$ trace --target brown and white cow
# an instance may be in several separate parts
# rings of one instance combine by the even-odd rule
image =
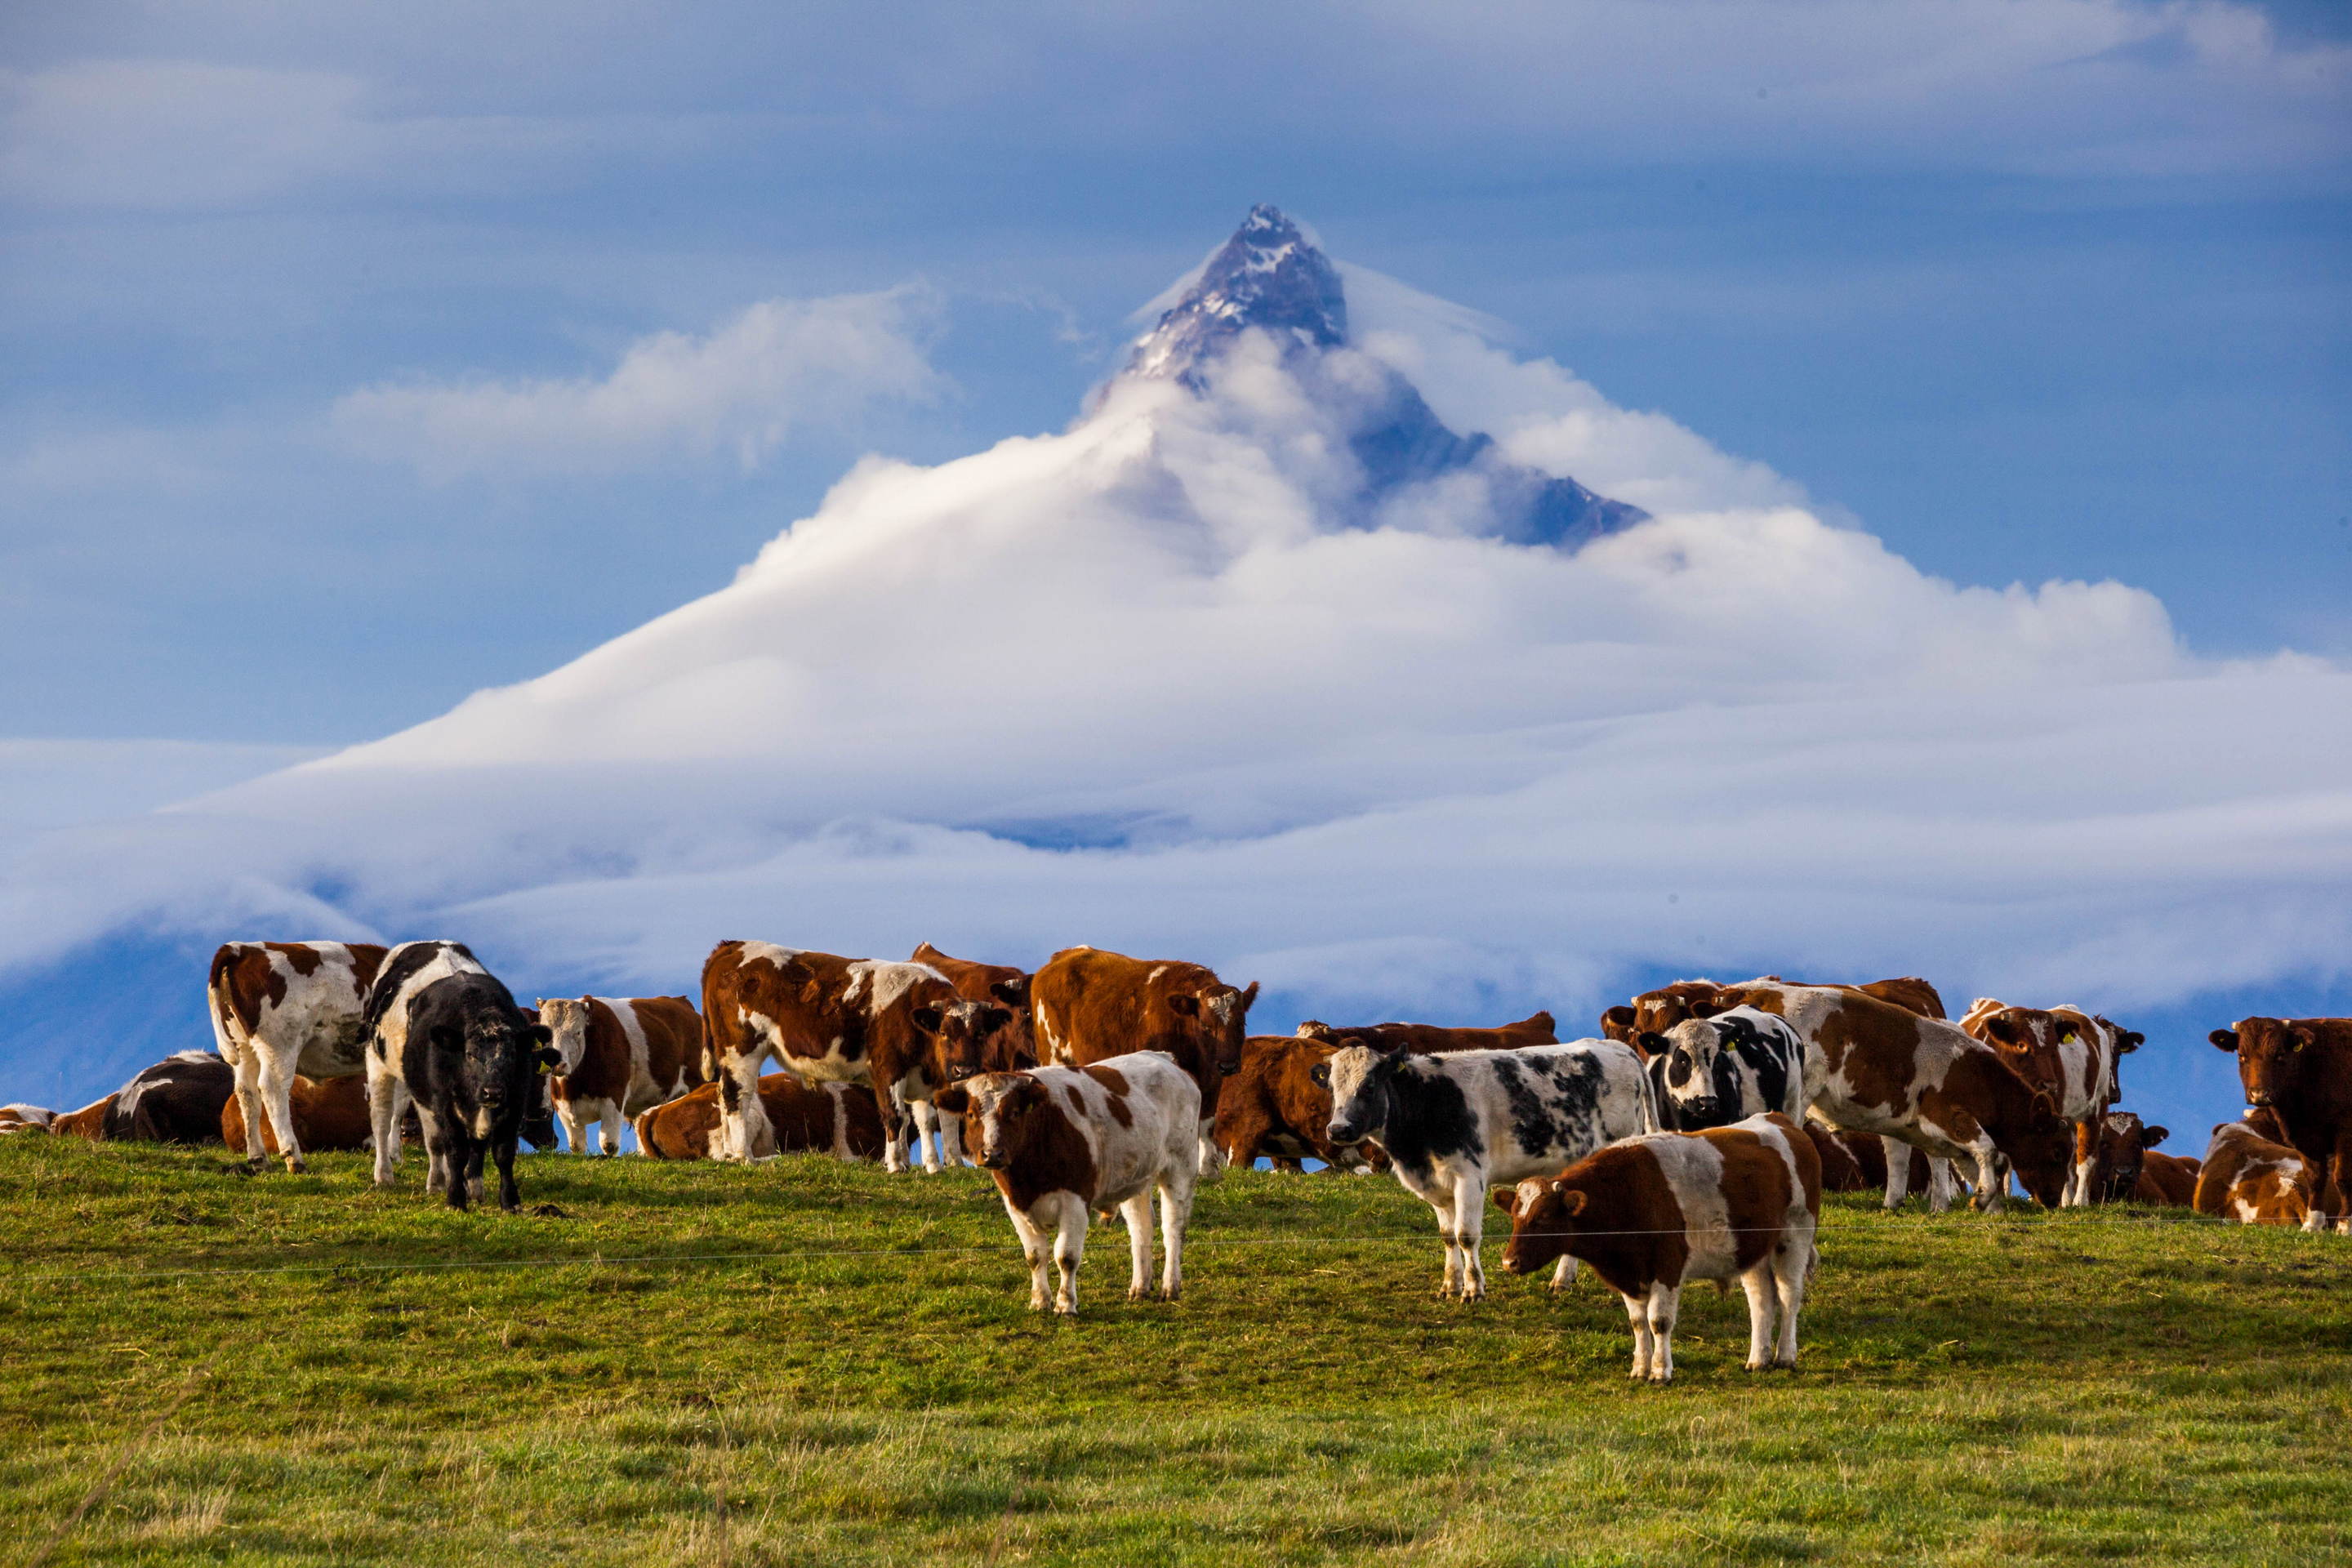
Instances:
[[[1255,981],[1244,991],[1223,982],[1205,966],[1180,961],[1146,961],[1085,946],[1057,952],[1031,980],[1032,1025],[1044,1061],[1075,1068],[1147,1049],[1166,1054],[1192,1076],[1202,1098],[1197,1154],[1202,1179],[1215,1181],[1223,1170],[1223,1155],[1213,1139],[1213,1121],[1223,1079],[1239,1071],[1246,1032],[1246,1016],[1260,989]]]
[[[1738,985],[1727,985],[1705,979],[1675,982],[1634,998],[1633,1005],[1610,1007],[1601,1015],[1601,1025],[1604,1037],[1639,1047],[1642,1035],[1664,1035],[1690,1018],[1704,1018],[1741,1005]],[[1824,985],[1787,982],[1777,975],[1765,975],[1751,984],[1854,992],[1889,1003],[1923,1016],[1942,1021],[1948,1016],[1937,988],[1920,977],[1904,976],[1852,985],[1838,984]]]
[[[1091,1215],[1117,1207],[1127,1224],[1131,1253],[1130,1300],[1150,1296],[1152,1194],[1158,1193],[1165,1259],[1158,1293],[1173,1301],[1181,1295],[1182,1247],[1197,1178],[1201,1094],[1192,1075],[1160,1052],[1131,1052],[1075,1070],[1047,1066],[1022,1073],[980,1075],[939,1094],[940,1110],[965,1116],[976,1133],[978,1163],[992,1173],[1030,1267],[1032,1310],[1048,1306],[1047,1239],[1060,1277],[1051,1302],[1057,1314],[1076,1315],[1076,1279]]]
[[[49,1109],[19,1102],[0,1107],[0,1135],[28,1131],[47,1131],[58,1113]]]
[[[107,1123],[121,1096],[117,1092],[72,1111],[57,1113],[48,1124],[48,1130],[53,1135],[79,1137],[92,1142],[106,1141]]]
[[[2314,1203],[2325,1175],[2320,1164],[2292,1147],[2267,1138],[2242,1121],[2216,1126],[2198,1177],[2192,1204],[2198,1212],[2246,1224],[2291,1225],[2314,1232],[2326,1230],[2327,1215]]]
[[[2317,1173],[2310,1229],[2322,1229],[2332,1221],[2339,1230],[2352,1231],[2352,1018],[2242,1018],[2233,1028],[2214,1030],[2209,1037],[2216,1047],[2235,1053],[2247,1106],[2275,1114],[2286,1142],[2310,1161]]]
[[[2170,1201],[2140,1197],[2151,1158],[2173,1166],[2186,1163],[2193,1172],[2195,1161],[2180,1162],[2152,1152],[2169,1136],[2168,1128],[2147,1125],[2135,1112],[2107,1111],[2076,1124],[2075,1164],[2087,1204],[2099,1205],[2129,1201]]]
[[[621,1126],[643,1111],[674,1099],[704,1080],[701,1020],[691,1001],[682,996],[617,998],[586,997],[538,999],[537,1018],[548,1027],[563,1064],[549,1080],[554,1112],[574,1153],[586,1153],[590,1131],[594,1129],[604,1155],[618,1153]]]
[[[1303,1021],[1295,1031],[1298,1037],[1322,1041],[1339,1047],[1356,1043],[1383,1052],[1401,1048],[1419,1054],[1433,1055],[1471,1050],[1510,1049],[1558,1043],[1555,1017],[1547,1011],[1539,1011],[1524,1020],[1495,1027],[1460,1027],[1395,1022],[1360,1026],[1332,1026],[1317,1020]]]
[[[240,1144],[251,1167],[260,1169],[270,1153],[280,1153],[291,1172],[303,1171],[302,1144],[290,1104],[290,1086],[297,1074],[317,1082],[362,1073],[369,1032],[362,1016],[367,994],[388,951],[381,945],[321,942],[234,942],[218,948],[208,970],[207,1000],[219,1053],[234,1068],[242,1127],[272,1131],[269,1140],[247,1137]]]
[[[764,1075],[757,1085],[760,1100],[777,1151],[826,1152],[840,1160],[857,1163],[880,1156],[887,1138],[872,1091],[864,1084],[835,1082],[807,1086],[787,1072]],[[703,1083],[684,1095],[642,1111],[634,1121],[640,1155],[668,1160],[716,1159],[723,1128],[719,1083]]]
[[[766,1157],[775,1147],[756,1088],[761,1067],[770,1056],[804,1083],[866,1081],[873,1089],[887,1127],[885,1168],[897,1173],[908,1167],[903,1108],[932,1098],[950,1080],[938,1047],[938,1030],[960,996],[942,973],[926,964],[853,959],[753,941],[720,942],[707,960],[703,974],[706,1072],[718,1082],[725,1128],[718,1158],[740,1161]],[[927,1147],[925,1170],[936,1170]]]
[[[352,1075],[318,1081],[298,1075],[289,1087],[289,1101],[299,1148],[310,1151],[352,1151],[372,1147],[372,1128],[365,1077]],[[247,1147],[242,1098],[233,1094],[220,1109],[220,1136],[231,1150]],[[279,1153],[273,1129],[266,1121],[260,1128],[261,1142],[268,1154]]]
[[[1821,1171],[1813,1144],[1790,1119],[1772,1113],[1703,1131],[1657,1133],[1610,1144],[1549,1179],[1531,1178],[1495,1192],[1495,1202],[1512,1215],[1513,1232],[1502,1261],[1512,1274],[1528,1274],[1569,1256],[1588,1263],[1623,1300],[1635,1340],[1632,1377],[1663,1384],[1673,1377],[1672,1340],[1682,1287],[1688,1279],[1741,1279],[1752,1319],[1748,1370],[1797,1366],[1797,1323],[1813,1264],[1822,1191]]]
[[[1386,1156],[1363,1145],[1333,1145],[1327,1135],[1332,1107],[1330,1091],[1312,1076],[1340,1047],[1326,1040],[1268,1035],[1246,1038],[1241,1069],[1223,1085],[1213,1122],[1215,1140],[1227,1163],[1247,1170],[1260,1155],[1271,1158],[1278,1168],[1300,1169],[1303,1159],[1317,1158],[1333,1171],[1386,1166]]]
[[[1025,1070],[1039,1064],[1030,1019],[1028,972],[1014,967],[952,958],[927,942],[919,943],[909,960],[938,969],[972,1007],[950,1016],[940,1033],[951,1080],[982,1072]],[[936,1136],[940,1162],[951,1166],[967,1163],[960,1119],[940,1117],[929,1102],[919,1102],[913,1108],[919,1145]]]
[[[2063,1206],[2086,1206],[2089,1174],[2081,1152],[2095,1135],[2088,1129],[2119,1098],[2118,1069],[2120,1056],[2137,1050],[2145,1037],[2077,1007],[2064,1005],[2049,1009],[2012,1006],[1994,998],[1978,998],[1958,1023],[1967,1033],[2000,1052],[2004,1061],[2027,1083],[2047,1089],[2058,1103],[2059,1114],[2075,1127],[2078,1153],[2062,1200]]]

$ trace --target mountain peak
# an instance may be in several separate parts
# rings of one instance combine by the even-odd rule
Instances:
[[[1199,365],[1249,327],[1294,335],[1299,342],[1326,348],[1344,345],[1348,336],[1346,301],[1338,271],[1287,216],[1269,204],[1258,204],[1205,266],[1199,279],[1137,345],[1127,367],[1129,374],[1171,377],[1197,386]]]

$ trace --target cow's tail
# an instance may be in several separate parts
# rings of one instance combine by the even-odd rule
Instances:
[[[226,988],[228,970],[235,957],[231,946],[225,944],[215,952],[209,966],[206,989],[208,1011],[215,1037],[216,1048],[223,1058],[234,1062],[234,1045],[228,1030]]]

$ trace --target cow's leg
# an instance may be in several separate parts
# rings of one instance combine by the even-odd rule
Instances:
[[[1772,1274],[1778,1295],[1780,1323],[1773,1363],[1794,1371],[1798,1363],[1797,1325],[1816,1250],[1811,1226],[1808,1225],[1801,1231],[1793,1227],[1784,1234],[1772,1257]]]
[[[937,1174],[941,1167],[937,1147],[944,1142],[940,1136],[941,1118],[936,1108],[928,1100],[918,1100],[911,1103],[915,1129],[915,1141],[921,1165],[926,1173]]]
[[[1886,1163],[1887,1175],[1885,1191],[1884,1208],[1890,1212],[1899,1209],[1908,1195],[1911,1145],[1893,1137],[1882,1135],[1881,1140]]]
[[[241,1047],[227,1047],[223,1052],[235,1051],[228,1058],[234,1072],[234,1089],[244,1120],[247,1163],[257,1172],[267,1163],[268,1153],[262,1133],[264,1110],[259,1086],[258,1047],[249,1042]]]
[[[2352,1234],[2352,1132],[2340,1136],[2336,1147],[2321,1165],[2319,1190],[2315,1195],[2326,1204],[2328,1215],[2337,1234]]]
[[[963,1119],[960,1116],[941,1113],[940,1117],[939,1136],[942,1163],[948,1169],[959,1169],[971,1163],[966,1155],[963,1143]]]
[[[773,1149],[773,1134],[758,1093],[758,1081],[767,1053],[763,1047],[756,1046],[739,1052],[724,1062],[719,1079],[722,1118],[719,1159],[744,1163]]]
[[[1213,1114],[1202,1119],[1198,1125],[1197,1146],[1197,1176],[1200,1181],[1213,1184],[1221,1181],[1226,1163],[1225,1152],[1218,1145],[1214,1137],[1214,1118]]]
[[[1990,1214],[2004,1213],[2009,1184],[2009,1171],[1988,1137],[1975,1145],[1976,1165],[1979,1175],[1979,1189],[1974,1201]]]
[[[628,1122],[625,1107],[608,1099],[603,1103],[596,1131],[601,1155],[608,1157],[616,1156],[620,1152],[622,1131]]]
[[[1673,1375],[1672,1334],[1677,1319],[1680,1287],[1667,1285],[1662,1281],[1653,1285],[1649,1295],[1648,1318],[1654,1342],[1650,1380],[1657,1384],[1670,1383]]]
[[[1162,1297],[1172,1301],[1181,1298],[1182,1284],[1181,1255],[1193,1200],[1194,1186],[1180,1169],[1160,1186],[1160,1204],[1164,1257],[1161,1283]]]
[[[1750,1344],[1745,1367],[1751,1372],[1769,1369],[1774,1363],[1774,1317],[1776,1307],[1776,1283],[1773,1273],[1773,1258],[1769,1255],[1739,1278],[1750,1314]]]
[[[372,1056],[368,1091],[374,1158],[373,1180],[378,1186],[390,1187],[396,1182],[396,1165],[401,1153],[400,1125],[404,1107],[402,1103],[402,1086],[399,1079],[388,1072],[374,1072]]]
[[[259,1070],[259,1088],[281,1155],[289,1173],[301,1173],[306,1168],[296,1131],[291,1103],[291,1085],[296,1063],[293,1057],[272,1053],[263,1058]],[[248,1160],[257,1151],[252,1123],[248,1122]]]
[[[487,1145],[467,1132],[460,1134],[461,1163],[453,1163],[451,1180],[452,1206],[463,1209],[482,1200],[484,1193],[483,1169]],[[454,1201],[462,1183],[466,1203]]]
[[[1077,1278],[1091,1215],[1087,1203],[1073,1194],[1062,1194],[1059,1199],[1061,1211],[1055,1248],[1055,1258],[1059,1276],[1055,1309],[1058,1314],[1075,1318],[1077,1314]]]
[[[1444,1270],[1441,1292],[1443,1299],[1454,1300],[1458,1293],[1461,1270],[1460,1253],[1451,1203],[1426,1198],[1435,1214],[1445,1253]]]
[[[1151,1279],[1151,1233],[1153,1221],[1151,1188],[1148,1187],[1120,1205],[1120,1213],[1128,1229],[1131,1260],[1129,1300],[1136,1301],[1147,1300],[1154,1293]]]
[[[1028,1213],[1016,1208],[1008,1197],[1005,1205],[1022,1245],[1031,1278],[1030,1310],[1044,1311],[1048,1304],[1048,1247],[1045,1234]]]
[[[1486,1291],[1481,1252],[1486,1185],[1482,1175],[1471,1174],[1457,1181],[1454,1193],[1454,1232],[1464,1262],[1462,1300],[1466,1302],[1483,1300]]]
[[[520,1209],[520,1193],[513,1168],[517,1152],[517,1141],[513,1136],[500,1139],[494,1148],[493,1153],[499,1178],[499,1205],[507,1213],[514,1213]],[[475,1156],[478,1166],[480,1157],[478,1151]]]
[[[427,1172],[425,1190],[428,1195],[446,1192],[449,1184],[450,1134],[436,1109],[421,1100],[417,1105],[420,1130],[426,1152]]]
[[[1630,1376],[1633,1381],[1642,1381],[1649,1377],[1653,1351],[1653,1337],[1648,1321],[1647,1300],[1644,1295],[1624,1294],[1622,1298],[1632,1327],[1634,1343],[1633,1368]]]
[[[894,1085],[880,1099],[886,1130],[884,1165],[887,1172],[902,1173],[909,1169],[908,1132],[909,1119],[907,1102],[899,1089]]]
[[[1555,1269],[1549,1289],[1555,1295],[1564,1293],[1573,1285],[1578,1274],[1578,1261],[1572,1255],[1563,1254]]]
[[[588,1152],[588,1131],[592,1124],[585,1113],[586,1108],[580,1100],[566,1098],[556,1104],[557,1117],[562,1125],[568,1148],[573,1154],[585,1155]]]

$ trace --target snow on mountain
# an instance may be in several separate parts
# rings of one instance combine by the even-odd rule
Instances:
[[[179,949],[247,935],[461,935],[523,987],[686,990],[713,941],[744,935],[892,956],[921,941],[1014,962],[1078,941],[1198,957],[1268,983],[1267,1026],[1286,1010],[1512,1014],[1550,1005],[1570,1023],[1648,969],[1929,973],[1948,990],[2141,1005],[2291,974],[2332,975],[2352,918],[2352,677],[2294,656],[2224,668],[2183,650],[2155,597],[2113,582],[1965,588],[1925,575],[1867,534],[1822,522],[1793,484],[1654,414],[1620,409],[1555,363],[1513,359],[1464,311],[1328,260],[1287,218],[1262,206],[1181,293],[1073,425],[929,468],[869,457],[722,587],[528,683],[486,691],[417,728],[157,813],[52,831],[21,852],[0,884],[0,958],[23,998],[131,942],[162,991],[201,992]],[[0,1061],[72,1035],[0,1036]]]

